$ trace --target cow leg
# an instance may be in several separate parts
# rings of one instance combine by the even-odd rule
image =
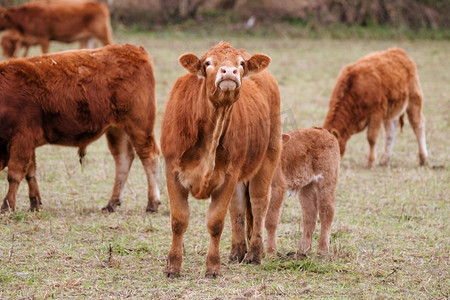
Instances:
[[[265,221],[265,226],[267,233],[266,250],[268,255],[276,255],[277,244],[276,239],[276,232],[279,221],[279,217],[281,213],[284,195],[285,192],[281,187],[272,185],[271,196],[269,205]]]
[[[411,125],[416,136],[419,148],[419,158],[421,166],[426,164],[427,162],[428,151],[427,151],[425,131],[425,119],[422,113],[422,100],[421,94],[417,93],[410,94],[410,100],[407,109],[407,113],[408,119]]]
[[[330,240],[331,234],[331,226],[333,221],[335,209],[334,189],[329,189],[331,187],[327,186],[320,191],[317,195],[318,208],[321,226],[320,231],[319,243],[318,250],[319,254],[327,254],[329,251]]]
[[[247,189],[243,182],[237,183],[237,185],[230,203],[229,208],[231,224],[232,242],[231,251],[229,257],[229,261],[234,261],[241,262],[244,258],[247,251],[245,236],[245,209],[246,205]]]
[[[368,168],[372,168],[376,159],[376,144],[379,134],[381,127],[382,121],[382,117],[377,115],[372,115],[369,121],[367,132],[367,138],[370,148],[368,160]]]
[[[302,210],[303,228],[302,240],[299,246],[299,250],[297,254],[298,258],[304,257],[311,249],[313,234],[315,229],[317,218],[318,211],[317,202],[317,196],[316,191],[313,184],[309,184],[301,189],[298,194],[298,198],[301,205]]]
[[[237,178],[227,178],[226,180],[219,190],[213,192],[211,196],[211,203],[208,209],[206,222],[208,231],[210,235],[210,241],[206,261],[206,272],[205,277],[210,278],[215,278],[221,275],[220,268],[220,255],[219,248],[220,238],[223,230],[229,204],[237,185]]]
[[[113,156],[115,163],[115,179],[111,197],[107,205],[101,210],[104,212],[114,212],[116,207],[120,205],[124,187],[134,158],[134,151],[127,134],[118,128],[113,128],[107,131],[106,136],[109,150]]]
[[[29,189],[30,209],[32,211],[37,211],[40,209],[40,205],[42,205],[42,202],[38,185],[36,177],[36,163],[35,152],[33,152],[30,165],[29,164],[28,170],[26,175],[26,179],[28,184]]]
[[[397,128],[399,124],[399,120],[397,119],[394,119],[390,120],[384,120],[385,136],[385,148],[379,165],[386,166],[389,164],[390,158],[392,154],[392,149],[396,134]]]
[[[85,39],[81,39],[79,45],[79,49],[85,49],[87,48],[88,40],[87,38],[83,38]]]
[[[270,192],[270,188],[273,172],[271,172],[275,167],[275,161],[271,161],[267,158],[262,164],[261,168],[255,176],[250,180],[249,186],[251,209],[253,217],[253,224],[248,224],[248,226],[252,226],[248,253],[245,260],[246,263],[255,264],[260,264],[262,260],[263,250],[263,226],[265,217],[269,203]]]
[[[49,40],[47,39],[41,38],[40,40],[39,38],[39,43],[41,46],[42,53],[45,54],[49,52]]]
[[[171,219],[172,237],[172,242],[167,262],[167,265],[164,271],[166,277],[173,278],[179,275],[181,270],[182,256],[183,236],[188,226],[190,211],[189,212],[188,196],[188,192],[180,183],[177,177],[166,165],[166,180],[170,206]]]
[[[16,206],[16,197],[18,188],[21,181],[25,176],[29,168],[33,154],[34,150],[26,145],[27,139],[23,138],[19,143],[12,141],[10,151],[10,158],[8,162],[8,167],[7,178],[9,185],[8,191],[3,201],[0,211],[4,212],[9,210],[14,211]]]

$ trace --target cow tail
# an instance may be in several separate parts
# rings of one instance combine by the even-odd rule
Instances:
[[[402,114],[399,119],[400,128],[400,132],[404,131],[403,130],[404,122],[404,115],[406,114]]]
[[[250,241],[253,229],[253,219],[252,208],[249,194],[248,193],[245,197],[246,201],[245,205],[246,209],[246,221],[247,225],[246,228],[247,240]],[[247,194],[248,192],[248,190],[247,189]]]

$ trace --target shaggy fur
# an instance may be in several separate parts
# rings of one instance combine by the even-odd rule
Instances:
[[[86,44],[89,39],[96,38],[105,45],[112,44],[112,33],[109,10],[105,4],[99,2],[91,1],[36,1],[20,5],[0,8],[0,30],[9,29],[15,29],[28,39],[33,37],[41,47],[43,53],[48,53],[49,47],[49,41],[71,42],[80,41],[80,47],[86,48]],[[16,44],[16,50],[20,51],[20,44]]]
[[[283,134],[283,149],[280,162],[275,172],[272,183],[272,193],[269,207],[265,222],[267,233],[267,254],[276,254],[276,232],[284,196],[287,189],[297,193],[302,210],[303,226],[303,233],[302,240],[299,246],[298,255],[305,255],[311,248],[312,240],[318,213],[320,218],[321,227],[318,252],[322,254],[328,253],[329,249],[331,227],[335,209],[335,191],[338,179],[340,159],[339,146],[336,137],[324,129],[315,127],[307,129],[300,129]]]
[[[262,256],[262,225],[269,201],[270,182],[281,152],[280,96],[277,83],[270,73],[263,70],[270,63],[270,58],[264,55],[258,54],[251,56],[243,50],[237,50],[227,43],[222,42],[208,50],[201,59],[190,53],[180,56],[180,63],[190,72],[176,81],[170,93],[166,106],[161,129],[161,146],[166,165],[166,181],[170,201],[172,232],[172,243],[165,272],[168,277],[174,277],[180,273],[182,258],[182,239],[188,225],[189,217],[188,193],[199,199],[212,198],[207,215],[207,227],[210,234],[210,244],[206,262],[206,277],[217,277],[220,273],[219,243],[228,207],[236,186],[241,182],[250,181],[250,200],[253,206],[254,228],[246,261],[253,263],[260,263]],[[236,207],[236,203],[230,203],[230,210]]]
[[[36,180],[35,149],[41,145],[50,144],[79,147],[80,157],[84,155],[87,145],[106,133],[109,148],[115,160],[116,172],[113,190],[110,201],[103,211],[112,211],[119,203],[134,155],[134,149],[142,161],[148,180],[148,203],[147,210],[156,212],[159,201],[159,193],[156,181],[156,175],[159,151],[153,131],[156,112],[153,67],[150,59],[144,49],[129,45],[122,46],[109,46],[95,50],[70,51],[22,59],[16,59],[0,63],[0,170],[8,166],[8,176],[9,188],[0,210],[15,210],[17,187],[25,176],[29,184],[31,209],[39,209],[41,200]]]
[[[338,135],[341,155],[344,155],[347,140],[354,134],[363,131],[367,126],[367,137],[370,147],[368,166],[372,167],[376,159],[375,146],[382,124],[384,124],[386,140],[384,153],[380,165],[387,165],[390,159],[394,140],[398,124],[403,125],[402,118],[405,112],[416,136],[419,146],[420,165],[425,165],[427,156],[427,152],[425,136],[425,120],[422,114],[423,97],[418,77],[416,66],[409,56],[401,49],[395,48],[370,54],[344,68],[339,76],[331,97],[328,114],[323,126]]]

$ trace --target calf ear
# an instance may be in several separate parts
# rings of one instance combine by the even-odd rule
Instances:
[[[201,63],[197,56],[195,54],[191,53],[187,53],[180,56],[179,59],[180,64],[191,73],[195,74],[196,75],[202,75],[201,68]]]
[[[247,71],[245,75],[249,76],[250,75],[257,73],[263,70],[268,67],[271,61],[270,57],[266,55],[262,54],[254,54],[247,62]]]
[[[338,131],[334,128],[333,127],[330,131],[330,133],[334,135],[338,140],[340,139],[340,135]]]
[[[286,144],[291,138],[292,137],[288,134],[284,133],[282,133],[282,140],[283,144]]]

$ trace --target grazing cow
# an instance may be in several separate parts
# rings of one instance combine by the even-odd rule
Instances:
[[[190,72],[176,81],[170,93],[163,117],[161,131],[161,148],[166,163],[165,172],[171,212],[172,242],[165,274],[169,277],[175,277],[180,273],[182,258],[182,239],[188,225],[189,217],[188,193],[199,199],[211,198],[206,220],[210,238],[210,243],[206,261],[206,277],[214,278],[220,275],[220,265],[219,244],[228,207],[236,186],[248,181],[250,186],[250,198],[254,220],[252,225],[254,229],[250,241],[250,250],[246,258],[247,263],[260,263],[263,251],[262,232],[263,221],[269,201],[270,182],[281,152],[281,143],[280,98],[277,82],[269,72],[264,70],[270,64],[270,58],[262,54],[250,55],[243,50],[237,50],[227,43],[221,42],[206,52],[201,59],[191,53],[183,54],[178,61]]]
[[[80,41],[80,46],[85,47],[88,40],[93,38],[97,39],[105,45],[112,44],[112,34],[109,11],[105,4],[99,2],[89,1],[36,1],[15,6],[0,8],[0,30],[9,29],[15,29],[25,36],[35,38],[41,46],[43,53],[48,53],[50,40],[72,43],[70,42]]]
[[[0,63],[0,170],[8,166],[7,176],[9,184],[9,189],[1,207],[2,211],[16,209],[16,195],[19,183],[25,176],[30,187],[30,210],[40,209],[40,197],[35,176],[35,149],[41,145],[50,144],[79,147],[80,158],[84,155],[87,145],[106,133],[109,148],[115,160],[115,180],[110,201],[103,210],[110,213],[119,205],[125,183],[136,151],[143,164],[148,179],[148,202],[147,211],[156,211],[159,203],[159,193],[156,180],[159,149],[154,136],[155,109],[155,84],[152,62],[144,49],[131,45],[117,46],[111,45],[100,49],[71,51],[22,59],[15,59]]]
[[[268,234],[266,248],[269,255],[276,254],[276,232],[284,196],[286,189],[296,192],[302,209],[303,227],[303,235],[299,248],[298,255],[303,256],[311,249],[312,240],[318,213],[320,218],[321,228],[318,251],[321,255],[328,253],[329,249],[331,227],[335,209],[335,199],[334,195],[338,179],[340,159],[339,145],[336,137],[323,128],[300,129],[283,134],[283,148],[280,163],[275,172],[272,183],[272,191],[270,203],[265,222],[265,226]]]
[[[425,122],[422,112],[422,106],[423,98],[415,63],[411,59],[402,49],[394,48],[387,50],[370,54],[344,68],[338,78],[331,97],[328,114],[323,126],[338,135],[341,157],[345,154],[346,143],[351,135],[363,131],[367,126],[367,137],[370,147],[368,166],[372,168],[376,159],[375,147],[382,123],[385,129],[385,149],[381,161],[381,165],[388,165],[391,156],[393,143],[398,125],[403,125],[403,116],[405,112],[414,131],[419,145],[420,166],[426,164],[427,152],[425,134]]]

